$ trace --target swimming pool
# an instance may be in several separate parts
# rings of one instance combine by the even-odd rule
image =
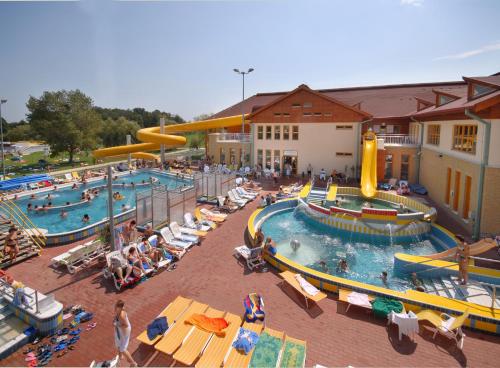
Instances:
[[[387,201],[374,198],[370,199],[364,198],[360,196],[352,195],[340,195],[337,197],[338,203],[334,203],[336,207],[359,211],[364,207],[368,207],[378,209],[383,209],[396,210],[400,208],[399,203],[395,203]],[[406,208],[407,211],[412,211],[410,208]]]
[[[26,197],[16,200],[16,203],[38,228],[47,229],[49,235],[69,232],[95,224],[107,217],[107,207],[108,199],[107,190],[104,186],[108,183],[102,179],[85,184],[80,184],[76,190],[68,187],[37,194],[35,198]],[[135,207],[135,197],[136,191],[143,191],[151,187],[149,183],[153,177],[154,185],[163,185],[171,189],[191,185],[191,181],[155,171],[139,171],[117,177],[113,182],[113,192],[119,192],[123,199],[113,201],[115,215],[125,212]],[[40,207],[49,203],[54,207],[64,206],[67,213],[65,218],[61,218],[61,209],[54,208],[43,211],[27,210],[28,204]],[[99,195],[95,196],[90,202],[81,203],[82,192],[94,188],[100,188]],[[90,221],[85,223],[81,220],[85,214],[89,215]],[[68,201],[70,205],[66,206]]]
[[[316,222],[299,210],[287,209],[276,213],[265,219],[262,225],[262,229],[266,237],[270,235],[277,244],[278,253],[291,260],[305,266],[321,272],[325,272],[319,262],[324,261],[328,269],[326,273],[337,276],[378,286],[385,286],[379,276],[385,270],[388,274],[388,288],[395,290],[405,290],[411,287],[408,279],[398,277],[394,273],[394,253],[404,253],[418,255],[431,254],[443,249],[437,244],[432,242],[429,235],[421,235],[393,240],[389,237],[374,236],[341,230]],[[342,258],[346,258],[350,269],[346,272],[336,271],[337,263]],[[300,241],[300,248],[294,252],[289,245],[290,239],[296,239]]]

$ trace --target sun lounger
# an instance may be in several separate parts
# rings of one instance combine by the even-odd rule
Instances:
[[[168,227],[165,227],[160,230],[160,232],[165,242],[170,245],[181,248],[188,250],[194,243],[193,242],[183,241],[176,239],[175,238],[171,231]]]
[[[78,172],[74,171],[72,172],[71,173],[72,177],[77,180],[80,180],[80,176],[79,176]]]
[[[127,262],[123,255],[120,251],[113,251],[106,254],[107,267],[104,268],[103,272],[104,278],[109,279],[107,278],[112,278],[114,283],[115,287],[118,291],[125,287],[132,285],[138,282],[141,278],[140,276],[136,276],[130,275],[125,281],[125,283],[120,283],[117,278],[115,274],[112,270],[111,263],[111,259],[115,257],[120,258],[125,262]]]
[[[157,317],[166,317],[169,328],[170,328],[174,325],[176,321],[189,306],[193,300],[178,296],[175,300],[168,305]],[[147,330],[144,330],[136,339],[142,343],[149,345],[153,345],[160,340],[163,336],[158,336],[151,340],[148,337]]]
[[[73,181],[74,179],[70,173],[65,173],[64,176],[66,181],[69,182]]]
[[[212,227],[208,225],[204,225],[200,223],[196,223],[195,219],[191,213],[185,213],[184,216],[184,220],[185,224],[184,225],[189,228],[198,230],[203,232],[207,232],[212,229]]]
[[[73,248],[62,254],[52,258],[51,263],[54,267],[66,266],[68,272],[72,274],[83,268],[90,266],[94,261],[104,256],[107,249],[101,241],[91,241]]]
[[[194,301],[187,309],[181,317],[173,327],[169,329],[160,341],[155,345],[155,349],[163,353],[168,355],[172,355],[176,351],[193,328],[195,328],[193,325],[185,323],[186,319],[190,317],[192,314],[199,313],[204,313],[208,307],[206,304],[204,304]]]
[[[306,354],[306,342],[302,340],[296,339],[289,336],[285,336],[284,346],[279,366],[281,368],[302,368],[305,366]]]
[[[186,249],[180,249],[176,252],[171,251],[167,249],[165,249],[158,245],[158,236],[155,234],[148,238],[149,243],[150,243],[153,248],[162,249],[160,250],[165,251],[169,254],[172,255],[175,259],[179,260],[185,255],[186,251]]]
[[[214,224],[217,224],[225,221],[225,218],[224,218],[217,216],[217,217],[204,214],[202,212],[200,208],[196,208],[195,211],[195,215],[198,221],[205,224],[212,226],[212,228],[214,228]]]
[[[182,241],[186,241],[195,243],[199,243],[200,242],[200,238],[198,236],[189,234],[183,233],[180,227],[177,222],[171,222],[170,225],[170,229],[175,238]]]
[[[283,345],[284,332],[276,331],[266,327],[260,337],[255,347],[249,364],[249,368],[259,368],[261,367],[276,368],[280,359]]]
[[[236,189],[235,187],[235,192],[243,199],[247,199],[251,201],[255,199],[257,195],[255,194],[251,194],[244,191],[242,187],[237,187]]]
[[[214,335],[204,350],[202,355],[194,367],[199,368],[205,368],[220,367],[230,348],[242,323],[242,318],[236,315],[229,313],[227,313],[224,318],[229,322],[229,326],[225,330],[225,336],[220,336]]]
[[[236,258],[240,257],[244,259],[249,269],[252,270],[256,268],[265,264],[265,262],[262,257],[263,247],[254,248],[250,249],[245,245],[241,245],[243,246],[236,247],[233,254]]]
[[[449,338],[454,339],[459,349],[462,351],[465,335],[462,331],[462,327],[469,316],[469,311],[467,308],[463,314],[457,317],[450,316],[450,315],[431,310],[424,310],[416,314],[419,321],[423,321],[424,320],[429,322],[435,327],[435,331],[433,338],[439,333]]]
[[[228,215],[226,214],[216,212],[209,210],[206,208],[201,208],[200,211],[202,214],[208,217],[218,218],[222,220],[224,220],[226,219]]]
[[[306,281],[307,284],[301,285],[297,279],[295,274],[289,271],[285,271],[279,274],[283,279],[283,284],[286,283],[292,287],[300,294],[305,298],[306,308],[310,308],[308,302],[310,300],[316,303],[326,298],[328,296],[319,290],[313,295],[304,290],[304,286],[308,285],[312,286],[311,290],[315,290],[315,287]]]
[[[374,300],[374,297],[366,294],[355,292],[351,290],[339,288],[339,300],[348,304],[346,310],[346,314],[352,304],[353,305],[372,310],[372,307],[370,302]]]
[[[233,347],[228,353],[228,355],[224,362],[223,367],[231,367],[238,368],[247,367],[252,357],[253,351],[254,353],[255,348],[246,355]],[[260,335],[264,325],[249,322],[245,322],[242,327],[243,328],[254,332]]]
[[[186,366],[192,366],[194,362],[200,355],[210,340],[214,333],[203,330],[195,326],[194,328],[186,339],[182,343],[181,347],[177,350],[173,356],[174,361],[178,362]],[[204,314],[209,317],[214,318],[223,318],[226,313],[209,307]]]
[[[229,191],[228,194],[230,200],[234,203],[240,207],[244,207],[245,205],[248,201],[246,200],[242,200],[237,198],[232,191]]]

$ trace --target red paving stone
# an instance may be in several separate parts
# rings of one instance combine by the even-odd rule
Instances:
[[[387,328],[384,321],[376,320],[371,314],[353,307],[346,316],[344,304],[337,302],[334,294],[309,311],[304,310],[303,303],[294,292],[280,289],[280,279],[274,270],[262,273],[249,273],[232,255],[233,248],[243,243],[246,221],[258,203],[254,203],[232,215],[221,227],[209,233],[200,247],[196,247],[179,262],[177,270],[162,273],[135,287],[121,292],[116,292],[109,281],[102,278],[102,265],[85,270],[75,275],[55,271],[49,267],[50,259],[71,246],[47,248],[41,256],[15,266],[9,270],[15,278],[46,293],[55,293],[56,299],[66,304],[81,304],[95,313],[96,328],[89,332],[85,331],[75,350],[60,358],[54,358],[50,364],[56,366],[88,366],[93,359],[100,360],[110,359],[115,355],[112,322],[114,304],[119,298],[125,301],[132,327],[132,337],[137,336],[158,313],[178,295],[192,298],[218,309],[243,314],[242,300],[250,291],[263,294],[267,313],[266,324],[273,329],[281,330],[293,337],[306,340],[308,345],[306,365],[311,366],[317,363],[327,366],[473,366],[482,367],[497,366],[500,353],[500,337],[468,331],[463,352],[458,351],[451,342],[441,337],[432,340],[432,333],[425,330],[412,342],[405,338],[399,343],[395,327]],[[140,364],[144,364],[151,355],[152,349],[140,345],[132,338],[129,349]],[[25,366],[24,357],[20,351],[0,362],[1,366]],[[151,364],[161,366],[170,363],[166,357],[160,356]]]

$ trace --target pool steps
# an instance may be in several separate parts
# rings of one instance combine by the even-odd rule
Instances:
[[[28,343],[29,337],[23,333],[23,332],[30,326],[23,321],[15,316],[13,311],[9,307],[9,303],[2,297],[0,297],[0,359],[4,359],[18,349]]]

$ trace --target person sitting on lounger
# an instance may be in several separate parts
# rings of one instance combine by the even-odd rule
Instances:
[[[169,253],[178,259],[179,259],[186,253],[185,249],[168,244],[160,237],[158,239],[156,247],[159,248],[163,249],[168,253]]]
[[[264,251],[265,251],[274,256],[277,252],[276,244],[275,243],[272,239],[271,237],[268,237],[265,242],[264,247]]]
[[[261,201],[260,199],[259,207],[261,207],[262,208],[267,206],[267,201],[265,197],[263,196],[261,196]]]
[[[139,251],[153,262],[154,265],[158,264],[164,258],[163,254],[159,249],[153,248],[149,242],[147,237],[143,237],[141,242],[138,246]]]
[[[140,269],[143,273],[147,273],[144,267],[143,262],[145,262],[150,265],[146,258],[138,253],[136,248],[135,247],[131,247],[128,252],[127,259],[129,263],[132,267],[136,267]]]
[[[130,265],[120,257],[112,257],[110,260],[110,264],[111,272],[114,273],[117,278],[119,283],[123,284],[132,273],[134,270],[132,266]],[[140,275],[140,270],[136,270],[138,275]]]

